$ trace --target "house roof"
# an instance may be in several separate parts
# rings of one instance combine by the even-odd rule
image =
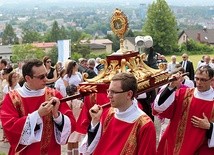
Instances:
[[[134,46],[135,44],[135,37],[125,37],[125,39],[132,43]]]
[[[51,48],[57,45],[57,43],[55,42],[46,42],[48,43],[42,42],[44,43],[32,43],[32,45],[37,47],[40,48]]]
[[[98,44],[112,44],[113,42],[111,40],[107,39],[93,39],[91,40],[81,40],[80,43],[90,43],[93,44],[91,43]]]
[[[12,54],[12,48],[11,50],[12,46],[10,45],[3,45],[1,46],[0,47],[0,55],[3,54]]]
[[[100,44],[92,43],[90,44],[89,45],[90,49],[105,49],[106,47],[107,46]]]
[[[199,29],[195,30],[183,30],[180,35],[179,38],[185,33],[188,37],[188,38],[192,39],[196,41],[201,41],[199,42],[205,43],[214,44],[214,29]]]

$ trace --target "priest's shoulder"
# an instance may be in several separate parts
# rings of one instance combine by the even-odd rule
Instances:
[[[143,126],[148,123],[153,123],[153,122],[149,116],[145,114],[144,114],[140,116],[137,121],[139,121],[139,123],[142,127]]]

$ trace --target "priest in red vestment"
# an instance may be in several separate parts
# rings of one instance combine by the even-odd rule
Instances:
[[[209,67],[201,67],[196,70],[195,78],[196,84],[196,88],[182,88],[175,91],[177,81],[172,82],[159,94],[157,96],[154,102],[153,113],[162,117],[170,119],[170,122],[160,141],[157,151],[157,155],[197,155],[195,154],[204,155],[214,155],[214,135],[212,123],[210,124],[209,129],[204,129],[200,128],[195,124],[199,121],[195,118],[203,118],[205,115],[209,120],[210,122],[214,122],[214,91],[210,84],[212,79],[214,75],[214,71]],[[178,79],[180,77],[175,77]]]
[[[134,97],[136,93],[137,89],[137,81],[133,74],[125,73],[118,73],[113,77],[108,90],[107,91],[107,95],[110,101],[111,106],[108,110],[104,111],[100,105],[95,104],[89,111],[92,119],[91,124],[89,127],[88,132],[79,149],[82,154],[86,155],[92,154],[95,155],[156,155],[156,134],[154,125],[150,117],[145,114],[138,106],[137,100]]]
[[[16,90],[9,92],[6,96],[3,102],[1,110],[2,122],[3,127],[10,144],[9,155],[19,154],[22,155],[28,155],[32,154],[41,155],[61,155],[61,145],[66,144],[69,136],[72,131],[75,130],[76,123],[72,112],[66,103],[60,103],[59,98],[62,98],[62,95],[54,89],[49,88],[45,87],[47,79],[47,71],[44,65],[41,60],[34,59],[26,62],[23,66],[23,76],[26,82],[22,87]]]

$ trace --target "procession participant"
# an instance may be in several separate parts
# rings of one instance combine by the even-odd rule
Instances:
[[[84,154],[103,155],[112,154],[120,154],[143,155],[151,155],[156,154],[156,137],[155,128],[153,123],[149,116],[148,116],[138,107],[137,100],[133,100],[135,95],[137,91],[137,81],[133,74],[126,73],[118,73],[113,77],[108,90],[107,89],[107,94],[111,104],[111,108],[103,113],[102,107],[96,104],[90,109],[90,114],[92,119],[91,124],[88,131],[88,134],[85,138],[80,148],[80,152]]]
[[[160,141],[157,151],[157,155],[174,154],[178,155],[189,154],[196,154],[200,152],[202,148],[208,148],[208,144],[213,143],[213,140],[206,136],[208,130],[204,129],[204,130],[199,129],[191,123],[191,117],[196,116],[202,118],[204,114],[208,117],[210,121],[214,120],[214,115],[213,117],[214,109],[214,91],[210,84],[212,79],[214,75],[214,71],[210,67],[206,66],[207,67],[201,67],[196,70],[195,78],[196,84],[196,88],[182,88],[175,91],[178,83],[179,82],[175,81],[171,82],[160,94],[158,94],[154,102],[153,113],[162,117],[170,119],[170,122]],[[214,154],[214,149],[210,147],[208,155]],[[175,77],[178,79],[180,77]]]
[[[6,95],[2,105],[1,114],[3,127],[10,144],[9,155],[20,154],[26,155],[31,154],[40,154],[57,155],[61,154],[61,145],[67,143],[67,140],[71,132],[75,130],[76,123],[72,112],[66,103],[60,103],[59,98],[62,98],[61,94],[53,88],[46,87],[47,77],[47,71],[42,61],[35,59],[26,62],[23,66],[23,76],[26,82],[24,83],[23,87],[17,89],[10,92]]]

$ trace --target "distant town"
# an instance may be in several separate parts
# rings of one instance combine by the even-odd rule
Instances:
[[[84,2],[86,3],[64,4],[59,3],[51,4],[37,5],[27,4],[23,6],[22,4],[0,6],[0,39],[5,28],[6,24],[11,24],[18,38],[22,36],[23,28],[33,29],[38,32],[42,34],[48,31],[51,27],[54,21],[58,22],[59,26],[63,26],[66,28],[71,27],[76,29],[101,38],[107,35],[107,33],[111,31],[110,26],[110,22],[111,16],[113,12],[116,8],[120,8],[127,15],[129,22],[129,28],[133,30],[141,31],[144,21],[145,21],[148,5],[143,3],[133,4],[128,3],[124,4],[104,3],[88,3]],[[209,29],[214,29],[214,7],[205,6],[195,7],[170,6],[177,20],[178,29],[181,31],[187,29],[193,29],[202,28],[205,26]]]

